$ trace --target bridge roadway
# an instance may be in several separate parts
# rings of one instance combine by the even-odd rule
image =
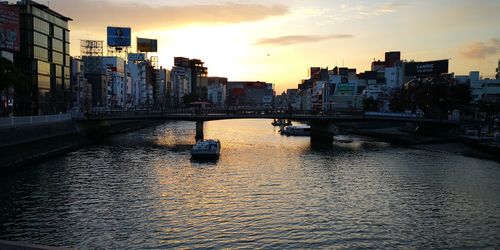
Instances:
[[[215,112],[212,110],[198,110],[198,112],[143,112],[131,111],[110,112],[99,114],[90,114],[77,120],[82,122],[124,120],[173,120],[192,121],[196,122],[196,133],[195,140],[199,140],[204,138],[204,133],[203,122],[208,121],[234,119],[282,119],[309,122],[311,127],[311,140],[322,141],[333,141],[333,136],[335,129],[331,125],[333,124],[341,128],[344,123],[382,122],[399,123],[412,123],[418,126],[420,130],[428,129],[433,130],[436,128],[452,128],[458,126],[460,122],[456,121],[428,119],[413,117],[408,117],[407,114],[398,116],[393,115],[381,116],[358,114],[342,114],[337,113],[333,114],[290,113],[240,110],[224,111]]]
[[[459,125],[460,121],[432,119],[389,115],[386,116],[382,115],[377,116],[357,114],[353,115],[345,114],[318,114],[296,113],[289,114],[270,112],[232,112],[228,113],[218,112],[183,113],[175,112],[141,112],[137,113],[133,112],[111,112],[100,114],[91,114],[76,120],[83,121],[121,120],[170,120],[193,121],[209,121],[235,119],[285,119],[309,122],[326,122],[330,123],[343,122],[365,122],[369,121],[392,122],[407,122],[425,125],[447,125],[453,127]]]

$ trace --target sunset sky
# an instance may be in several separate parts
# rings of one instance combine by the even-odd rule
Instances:
[[[493,76],[500,54],[500,0],[448,0],[398,1],[370,0],[360,1],[314,0],[287,0],[217,1],[213,0],[197,1],[190,0],[178,1],[153,0],[145,1],[110,0],[106,1],[88,0],[50,0],[50,8],[74,19],[70,24],[73,55],[79,55],[80,39],[105,40],[107,26],[128,26],[132,28],[133,44],[136,36],[159,39],[159,64],[168,68],[172,67],[174,55],[202,59],[208,68],[210,76],[224,76],[232,80],[257,80],[275,83],[277,91],[296,87],[300,80],[306,78],[308,66],[333,67],[337,65],[357,68],[358,72],[369,69],[372,59],[383,59],[385,51],[400,50],[404,59],[429,60],[450,58],[450,71],[459,74],[466,74],[471,70],[480,70],[482,75],[488,77]],[[47,0],[39,2],[47,5]]]

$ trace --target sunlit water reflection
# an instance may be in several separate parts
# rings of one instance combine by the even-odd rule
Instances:
[[[450,153],[397,147],[381,142],[359,139],[351,143],[337,143],[312,147],[308,137],[283,137],[265,120],[209,122],[205,124],[205,137],[221,139],[222,147],[220,160],[213,162],[199,162],[191,160],[189,151],[194,139],[194,122],[172,122],[156,127],[110,137],[98,145],[90,146],[19,173],[1,178],[0,239],[56,246],[67,246],[79,248],[294,248],[466,248],[499,247],[500,240],[500,164]]]

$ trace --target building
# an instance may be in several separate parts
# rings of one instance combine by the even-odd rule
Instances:
[[[286,107],[290,107],[295,110],[300,110],[301,108],[301,101],[300,96],[299,89],[287,89],[286,94]]]
[[[188,75],[176,75],[179,81],[174,83],[178,86],[177,90],[184,90],[183,81],[187,80],[189,85],[187,92],[182,91],[182,96],[175,97],[178,99],[182,98],[185,94],[194,94],[198,96],[201,100],[208,100],[208,69],[204,66],[204,62],[199,59],[191,59],[183,57],[175,57],[174,62],[175,72],[182,74],[190,74]],[[179,91],[176,92],[175,95],[179,95]],[[174,68],[171,69],[174,71]]]
[[[13,113],[13,107],[14,103],[15,93],[13,86],[11,86],[4,89],[0,89],[0,117],[5,116],[11,116]],[[0,58],[4,58],[13,63],[13,53],[12,53],[5,51],[0,51]]]
[[[71,58],[71,91],[72,95],[71,106],[71,110],[75,112],[90,112],[92,105],[92,86],[88,82],[84,75],[84,65],[81,59]]]
[[[129,105],[134,108],[149,109],[154,108],[155,102],[155,93],[159,93],[159,87],[157,84],[158,79],[157,74],[150,61],[137,61],[127,63],[128,73],[130,73],[131,83],[131,97],[129,97],[129,102],[133,104]]]
[[[226,103],[226,89],[228,81],[228,79],[223,77],[208,77],[208,101],[212,103],[214,106],[219,107],[224,107]]]
[[[103,57],[97,56],[85,56],[82,57],[84,77],[86,78],[92,89],[92,107],[99,109],[105,109],[109,108],[108,103],[110,103],[111,97],[108,93],[108,86],[111,79],[111,73],[106,67],[103,60]]]
[[[388,52],[385,52],[385,68],[395,67],[397,63],[401,61],[401,52],[399,51],[392,51]]]
[[[170,75],[171,83],[171,106],[174,108],[179,108],[183,106],[183,97],[191,93],[191,69],[188,67],[173,66],[171,72],[170,71],[171,77]]]
[[[371,65],[371,71],[384,71],[384,70],[386,66],[386,62],[384,61],[376,60],[378,61],[373,61]]]
[[[228,105],[237,106],[241,106],[253,108],[271,108],[273,104],[274,98],[274,85],[270,83],[255,81],[236,81],[232,82],[228,82],[227,87],[227,100]]]
[[[479,71],[472,71],[469,75],[470,87],[472,100],[474,103],[478,103],[482,101],[491,102],[500,102],[500,79],[481,79]]]
[[[191,74],[191,87],[192,93],[197,94],[200,98],[202,100],[207,100],[208,96],[208,79],[207,77],[208,73],[208,69],[204,66],[204,62],[198,59],[192,59],[188,62],[190,62]]]
[[[125,61],[123,58],[111,56],[107,56],[105,57],[101,57],[103,61],[102,63],[104,68],[102,69],[108,70],[110,78],[108,84],[108,107],[112,109],[124,109],[127,100],[126,91],[126,72]]]
[[[154,88],[153,87],[155,108],[160,109],[165,109],[169,107],[171,91],[170,82],[170,71],[161,67],[159,69],[155,69],[156,80],[156,84]]]
[[[333,70],[329,71],[329,76],[327,88],[325,91],[326,94],[324,98],[323,105],[323,110],[328,111],[342,109],[358,109],[362,108],[362,101],[361,90],[362,89],[358,88],[359,80],[358,76],[356,73],[356,69],[351,69],[344,67],[340,68],[336,67]]]
[[[70,67],[71,62],[70,57],[70,42],[68,22],[73,20],[53,10],[46,6],[30,0],[22,0],[15,5],[20,11],[20,22],[21,42],[20,51],[15,54],[14,62],[30,77],[31,90],[16,90],[15,103],[14,111],[16,115],[32,115],[53,114],[61,112],[65,112],[69,109],[71,96],[70,91],[70,76],[71,72]]]

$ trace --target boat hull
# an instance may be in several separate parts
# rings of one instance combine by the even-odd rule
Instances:
[[[194,158],[207,159],[219,158],[220,154],[219,153],[207,152],[191,152],[191,156]]]

